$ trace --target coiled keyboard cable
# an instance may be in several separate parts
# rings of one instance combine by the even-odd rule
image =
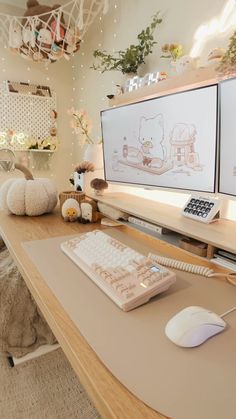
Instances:
[[[215,273],[213,269],[201,265],[197,265],[188,263],[178,260],[165,257],[153,254],[154,253],[149,253],[148,256],[150,259],[160,264],[160,265],[179,270],[200,275],[207,277],[224,277],[232,284],[236,286],[236,272],[234,273]]]

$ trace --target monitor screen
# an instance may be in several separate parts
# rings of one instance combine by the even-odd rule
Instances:
[[[236,196],[236,78],[227,80],[220,83],[220,136],[219,181],[219,186],[218,188],[219,192],[227,195]]]
[[[157,187],[207,192],[215,192],[216,152],[217,116],[217,85],[212,85],[183,92],[172,94],[118,107],[108,109],[101,112],[101,119],[103,142],[105,177],[107,181],[150,187]]]

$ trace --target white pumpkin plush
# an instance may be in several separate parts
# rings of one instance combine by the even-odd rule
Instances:
[[[25,179],[18,178],[10,179],[3,183],[0,189],[0,206],[6,213],[10,214],[21,215],[36,216],[51,212],[55,207],[57,203],[57,191],[55,185],[50,179],[44,178],[34,179],[30,171],[22,165],[16,163],[14,168],[21,170],[25,175]]]

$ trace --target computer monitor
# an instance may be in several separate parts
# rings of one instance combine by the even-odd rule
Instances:
[[[232,197],[236,197],[236,78],[223,81],[219,84],[220,110],[220,129],[219,168],[219,182],[218,189],[219,193],[228,195]]]
[[[108,109],[101,112],[101,119],[103,142],[105,178],[109,182],[143,186],[152,188],[157,187],[210,193],[215,191],[216,163],[217,111],[217,84],[154,98],[135,103]]]

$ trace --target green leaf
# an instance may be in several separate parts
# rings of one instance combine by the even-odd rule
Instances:
[[[98,63],[99,64],[93,63],[90,68],[101,71],[102,73],[106,71],[117,70],[123,73],[133,72],[137,72],[139,65],[145,62],[144,58],[152,52],[152,47],[158,42],[154,41],[153,33],[156,28],[163,20],[159,17],[159,11],[153,17],[151,22],[149,26],[142,30],[137,36],[138,43],[135,45],[131,44],[126,50],[121,50],[114,53],[115,55],[108,54],[106,51],[96,50],[93,52],[93,56],[97,59]]]

